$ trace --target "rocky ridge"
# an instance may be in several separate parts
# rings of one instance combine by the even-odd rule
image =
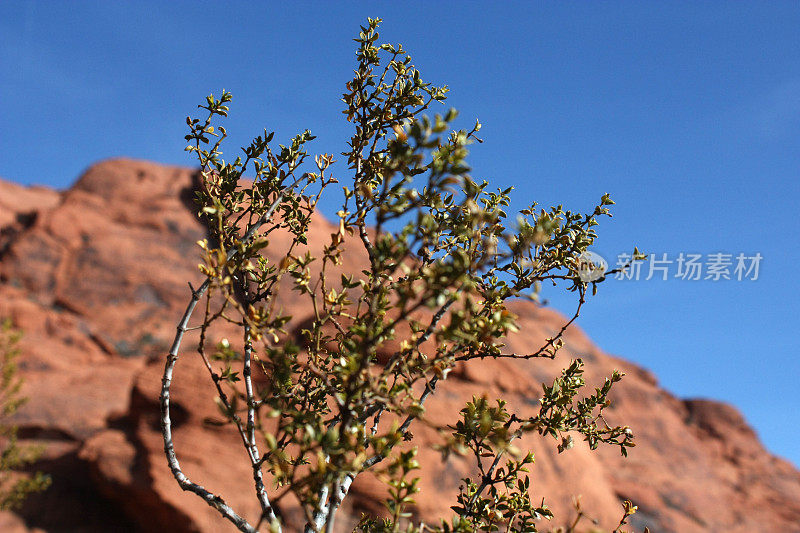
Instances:
[[[234,529],[195,496],[181,492],[166,466],[159,427],[157,402],[164,354],[189,295],[186,281],[199,282],[196,241],[204,237],[204,229],[193,214],[191,200],[195,179],[192,170],[118,158],[94,165],[67,191],[23,187],[0,180],[0,317],[9,316],[25,333],[20,364],[26,383],[22,393],[30,399],[16,418],[24,440],[46,444],[45,456],[37,467],[52,474],[54,482],[49,492],[32,497],[18,513],[0,513],[0,531],[226,531]],[[611,417],[635,428],[637,445],[625,460],[613,448],[591,452],[582,442],[565,454],[557,454],[552,443],[528,439],[538,458],[532,473],[535,494],[545,495],[561,520],[569,519],[571,499],[580,494],[583,508],[608,529],[618,520],[621,499],[632,499],[640,508],[633,525],[657,531],[800,531],[800,471],[766,451],[751,428],[733,407],[709,400],[680,400],[660,387],[652,374],[629,362],[605,354],[576,327],[566,334],[566,346],[555,361],[479,361],[456,370],[426,406],[433,422],[449,423],[467,399],[483,392],[523,407],[521,415],[534,410],[542,382],[549,380],[574,356],[587,361],[587,381],[597,383],[615,367],[627,373],[615,397]],[[174,389],[176,446],[184,469],[250,518],[259,513],[236,434],[202,423],[216,412],[207,375],[188,347],[178,366]],[[446,515],[466,465],[455,459],[443,465],[437,453],[423,446],[420,455],[423,471],[422,493],[414,512],[429,522]],[[522,352],[562,326],[563,316],[527,303],[514,304],[523,331],[509,339],[509,349]],[[382,488],[375,478],[360,476],[345,510],[350,517],[379,509]],[[321,218],[315,220],[308,239],[312,248],[335,229]],[[280,303],[298,318],[310,313],[288,298]],[[423,444],[434,442],[438,436],[420,427],[417,436]],[[344,268],[357,268],[355,257]]]

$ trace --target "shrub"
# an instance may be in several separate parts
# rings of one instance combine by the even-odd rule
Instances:
[[[203,284],[194,289],[166,362],[161,398],[163,433],[168,464],[181,487],[203,498],[242,531],[281,530],[280,500],[292,495],[306,515],[305,531],[333,531],[337,513],[356,476],[370,469],[388,482],[387,517],[363,517],[358,531],[495,531],[535,531],[540,519],[552,516],[547,506],[531,501],[527,471],[534,454],[516,451],[512,442],[526,432],[553,436],[560,452],[569,448],[578,434],[593,448],[601,444],[617,446],[623,455],[634,442],[629,427],[609,427],[601,416],[613,385],[623,377],[616,371],[590,393],[584,394],[583,362],[575,360],[544,390],[538,415],[521,419],[505,402],[476,395],[461,411],[459,420],[442,430],[441,453],[472,455],[480,476],[464,479],[450,518],[434,526],[413,525],[408,508],[419,488],[411,424],[425,422],[425,405],[456,364],[483,358],[552,359],[562,343],[562,335],[603,277],[584,282],[581,257],[596,238],[595,227],[613,202],[605,194],[590,214],[532,205],[508,222],[511,189],[496,190],[470,177],[466,157],[482,125],[454,130],[455,109],[428,118],[424,112],[445,100],[448,89],[424,81],[402,45],[377,44],[379,19],[369,19],[357,38],[357,68],[342,97],[346,119],[353,124],[353,134],[342,157],[349,178],[331,239],[312,252],[306,234],[322,194],[333,184],[334,156],[325,153],[310,160],[306,145],[315,138],[307,130],[277,148],[266,129],[232,162],[223,161],[221,146],[228,133],[215,122],[229,113],[230,92],[206,98],[203,118],[188,118],[187,150],[198,156],[203,184],[197,194],[198,213],[207,225],[209,237],[201,242]],[[219,496],[190,480],[180,468],[171,435],[170,389],[179,348],[195,308],[201,302],[199,354],[209,372],[224,418],[239,432],[263,514],[255,525],[247,522]],[[560,282],[575,295],[576,313],[555,336],[530,353],[505,353],[503,338],[518,327],[506,304],[517,297],[536,300],[541,282]],[[292,334],[298,318],[283,314],[275,303],[279,292],[289,290],[305,299],[314,318],[301,326],[300,338]],[[233,323],[241,333],[241,349],[208,339],[210,325],[218,321]],[[350,274],[339,269],[344,252],[362,254],[364,271]],[[283,231],[291,236],[290,246],[278,251],[271,247],[270,238]],[[264,373],[266,385],[258,388],[252,377],[255,371]],[[378,356],[394,340],[396,349],[387,359]],[[625,518],[635,509],[626,503]],[[241,179],[248,170],[253,182]]]
[[[3,443],[0,447],[0,510],[10,510],[18,508],[29,494],[45,490],[51,483],[50,477],[40,472],[29,475],[20,474],[19,469],[38,460],[41,454],[41,449],[37,447],[20,445],[18,441],[18,427],[7,420],[27,401],[19,395],[23,380],[18,376],[16,360],[20,353],[16,346],[22,334],[13,329],[10,320],[5,320],[0,323],[0,434]]]

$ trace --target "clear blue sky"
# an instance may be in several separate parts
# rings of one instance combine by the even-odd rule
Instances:
[[[682,397],[708,397],[728,401],[740,408],[771,450],[800,464],[799,336],[798,215],[800,156],[800,3],[568,3],[564,4],[387,2],[373,4],[278,3],[268,6],[254,3],[120,2],[0,2],[0,177],[66,188],[92,161],[122,155],[176,164],[192,164],[183,149],[184,119],[209,92],[230,89],[235,98],[228,130],[233,133],[231,148],[266,127],[284,139],[305,128],[313,129],[319,151],[340,152],[349,131],[338,100],[353,65],[353,35],[367,15],[384,17],[382,37],[405,44],[428,80],[451,85],[449,104],[461,110],[465,127],[476,116],[483,122],[485,143],[472,151],[473,175],[516,187],[517,208],[532,200],[586,210],[606,191],[617,201],[614,218],[601,226],[597,251],[611,260],[634,245],[655,254],[761,253],[760,277],[755,281],[623,281],[606,283],[579,322],[604,350],[636,361],[655,372],[664,386]]]

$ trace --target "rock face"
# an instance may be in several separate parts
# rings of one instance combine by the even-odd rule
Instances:
[[[8,316],[25,332],[20,363],[29,400],[17,418],[24,439],[45,444],[47,453],[37,467],[52,474],[54,483],[48,492],[30,498],[20,512],[0,514],[2,531],[233,531],[232,527],[196,496],[181,492],[165,465],[157,404],[164,353],[188,298],[187,280],[199,284],[196,241],[204,237],[204,230],[192,213],[191,198],[195,182],[192,170],[118,158],[94,165],[66,192],[21,187],[0,180],[0,317]],[[633,526],[658,531],[800,531],[800,473],[788,463],[768,453],[735,408],[709,400],[680,400],[661,388],[649,372],[602,352],[575,327],[566,334],[566,346],[555,361],[480,361],[456,370],[427,405],[430,418],[437,423],[451,423],[463,403],[476,393],[505,398],[524,415],[534,411],[542,382],[551,379],[571,358],[580,357],[587,363],[587,381],[597,383],[615,367],[627,373],[614,399],[612,418],[634,427],[638,443],[626,460],[611,448],[591,452],[581,442],[565,454],[557,454],[553,443],[531,438],[526,442],[538,455],[532,474],[534,495],[545,495],[562,523],[571,518],[571,498],[580,494],[583,508],[605,528],[615,527],[622,499],[630,499],[640,507]],[[226,429],[203,425],[204,418],[216,416],[208,375],[190,350],[196,339],[189,336],[176,371],[174,389],[174,435],[181,464],[189,476],[226,498],[240,513],[252,518],[259,512],[238,437]],[[429,522],[448,515],[460,478],[469,467],[456,458],[444,466],[437,454],[423,444],[437,441],[434,432],[418,427],[423,471],[422,493],[414,513]],[[521,303],[513,305],[524,332],[509,339],[509,349],[523,352],[560,328],[564,318],[552,311]],[[351,519],[363,511],[379,511],[382,488],[376,479],[361,475],[354,486],[345,511]],[[312,247],[335,230],[327,221],[317,218],[308,237]],[[310,313],[289,298],[280,303],[298,318]],[[356,269],[360,263],[355,257],[346,261],[345,268]],[[283,244],[278,236],[270,245],[280,249]]]

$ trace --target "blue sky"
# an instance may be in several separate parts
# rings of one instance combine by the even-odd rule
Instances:
[[[727,401],[740,408],[770,449],[800,465],[800,399],[796,393],[800,367],[797,201],[800,197],[800,4],[773,2],[499,4],[414,2],[272,4],[179,2],[2,2],[0,12],[0,176],[19,182],[67,188],[88,165],[100,159],[122,155],[176,164],[193,164],[183,150],[184,120],[210,91],[233,91],[230,150],[267,128],[283,139],[310,127],[319,152],[341,152],[349,131],[338,100],[353,66],[353,36],[366,16],[383,17],[382,38],[406,45],[426,79],[452,87],[448,105],[460,109],[464,127],[479,117],[485,142],[472,151],[473,174],[502,186],[515,185],[517,209],[533,200],[588,211],[605,191],[617,202],[614,218],[600,226],[596,250],[612,263],[632,246],[673,259],[680,253],[763,255],[758,280],[676,280],[677,265],[669,266],[670,280],[609,281],[585,310],[579,323],[602,348],[651,368],[666,388],[683,397],[708,397]],[[564,299],[555,297],[552,304],[566,310]]]

